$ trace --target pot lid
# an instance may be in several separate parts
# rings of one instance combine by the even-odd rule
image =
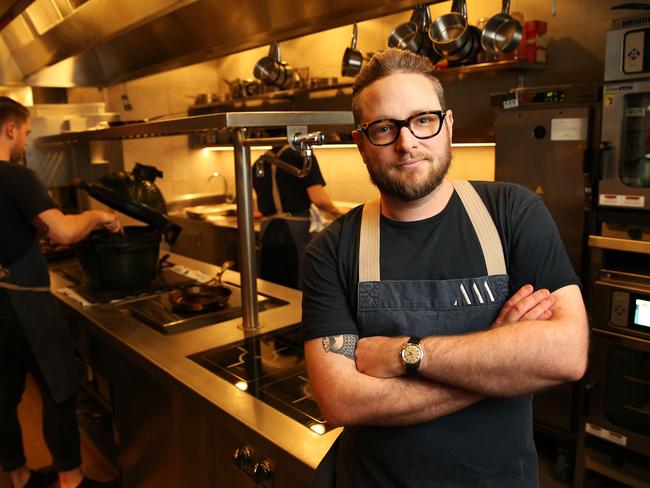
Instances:
[[[151,225],[161,230],[165,239],[169,244],[173,244],[176,240],[182,228],[169,220],[164,214],[144,203],[126,199],[115,191],[99,183],[88,183],[80,179],[77,186],[102,203],[114,209],[131,217]]]

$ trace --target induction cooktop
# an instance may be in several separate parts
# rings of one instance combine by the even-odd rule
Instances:
[[[312,394],[306,371],[303,348],[300,335],[300,324],[295,324],[283,329],[249,337],[237,343],[192,354],[189,358],[244,391],[252,395],[319,434],[323,434],[333,428],[324,419]]]

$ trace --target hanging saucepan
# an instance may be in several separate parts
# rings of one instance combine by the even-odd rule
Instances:
[[[183,289],[176,289],[169,293],[168,297],[173,309],[184,312],[201,312],[223,308],[226,306],[232,291],[222,284],[222,277],[226,270],[233,266],[235,262],[227,261],[222,264],[221,269],[213,279],[205,283],[190,286]]]
[[[422,39],[422,32],[420,27],[423,23],[424,9],[425,5],[417,5],[414,9],[411,17],[409,21],[400,25],[390,33],[388,40],[388,47],[402,49],[416,53],[420,50]]]
[[[477,26],[468,25],[467,30],[469,37],[464,46],[459,50],[449,54],[445,57],[450,61],[455,61],[461,64],[470,64],[475,62],[477,56],[481,49],[481,31]]]
[[[275,86],[281,88],[288,86],[293,79],[293,69],[285,63],[281,61],[280,51],[278,42],[274,41],[271,45],[267,56],[260,59],[256,64],[254,68],[254,76],[265,84]]]
[[[437,53],[446,58],[464,48],[466,43],[471,37],[468,27],[467,16],[467,9],[465,0],[454,0],[452,4],[452,11],[437,18],[431,23],[429,31],[429,36]]]
[[[481,37],[481,44],[484,50],[491,53],[505,53],[510,52],[517,48],[521,41],[522,37],[522,28],[520,23],[515,19],[509,15],[510,0],[502,0],[502,12],[494,16],[485,24]]]
[[[363,56],[360,51],[356,50],[358,29],[356,20],[353,25],[353,34],[350,47],[346,48],[342,61],[341,72],[343,76],[349,76],[353,77],[358,74],[362,66],[363,60]]]

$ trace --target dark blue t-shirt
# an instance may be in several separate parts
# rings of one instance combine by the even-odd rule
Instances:
[[[42,212],[56,206],[48,194],[35,172],[31,169],[19,164],[0,161],[0,264],[9,264],[19,257],[29,248],[36,234],[36,229],[32,222],[34,218]]]

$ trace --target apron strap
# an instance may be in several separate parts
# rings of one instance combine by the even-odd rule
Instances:
[[[282,206],[281,197],[277,183],[277,167],[275,164],[271,164],[272,191],[273,200],[276,210],[276,214],[285,214]],[[276,153],[270,151],[266,153],[274,158],[279,159],[282,154],[287,151],[290,147],[289,145],[285,145]]]
[[[362,215],[359,246],[359,282],[380,281],[380,197],[377,197],[364,204]]]
[[[505,260],[500,237],[493,220],[482,200],[472,185],[467,180],[451,180],[452,185],[458,194],[478,237],[486,265],[488,275],[506,275]],[[359,282],[380,281],[380,198],[378,197],[365,203],[363,209],[360,233],[359,248]]]
[[[467,180],[450,180],[459,196],[469,216],[471,222],[478,237],[485,261],[488,275],[507,275],[504,255],[500,237],[493,220],[482,200],[472,185]]]
[[[46,292],[50,292],[50,287],[42,286],[23,286],[11,283],[4,281],[4,279],[10,275],[9,270],[1,265],[0,266],[0,287],[8,290],[17,291],[27,291]]]

